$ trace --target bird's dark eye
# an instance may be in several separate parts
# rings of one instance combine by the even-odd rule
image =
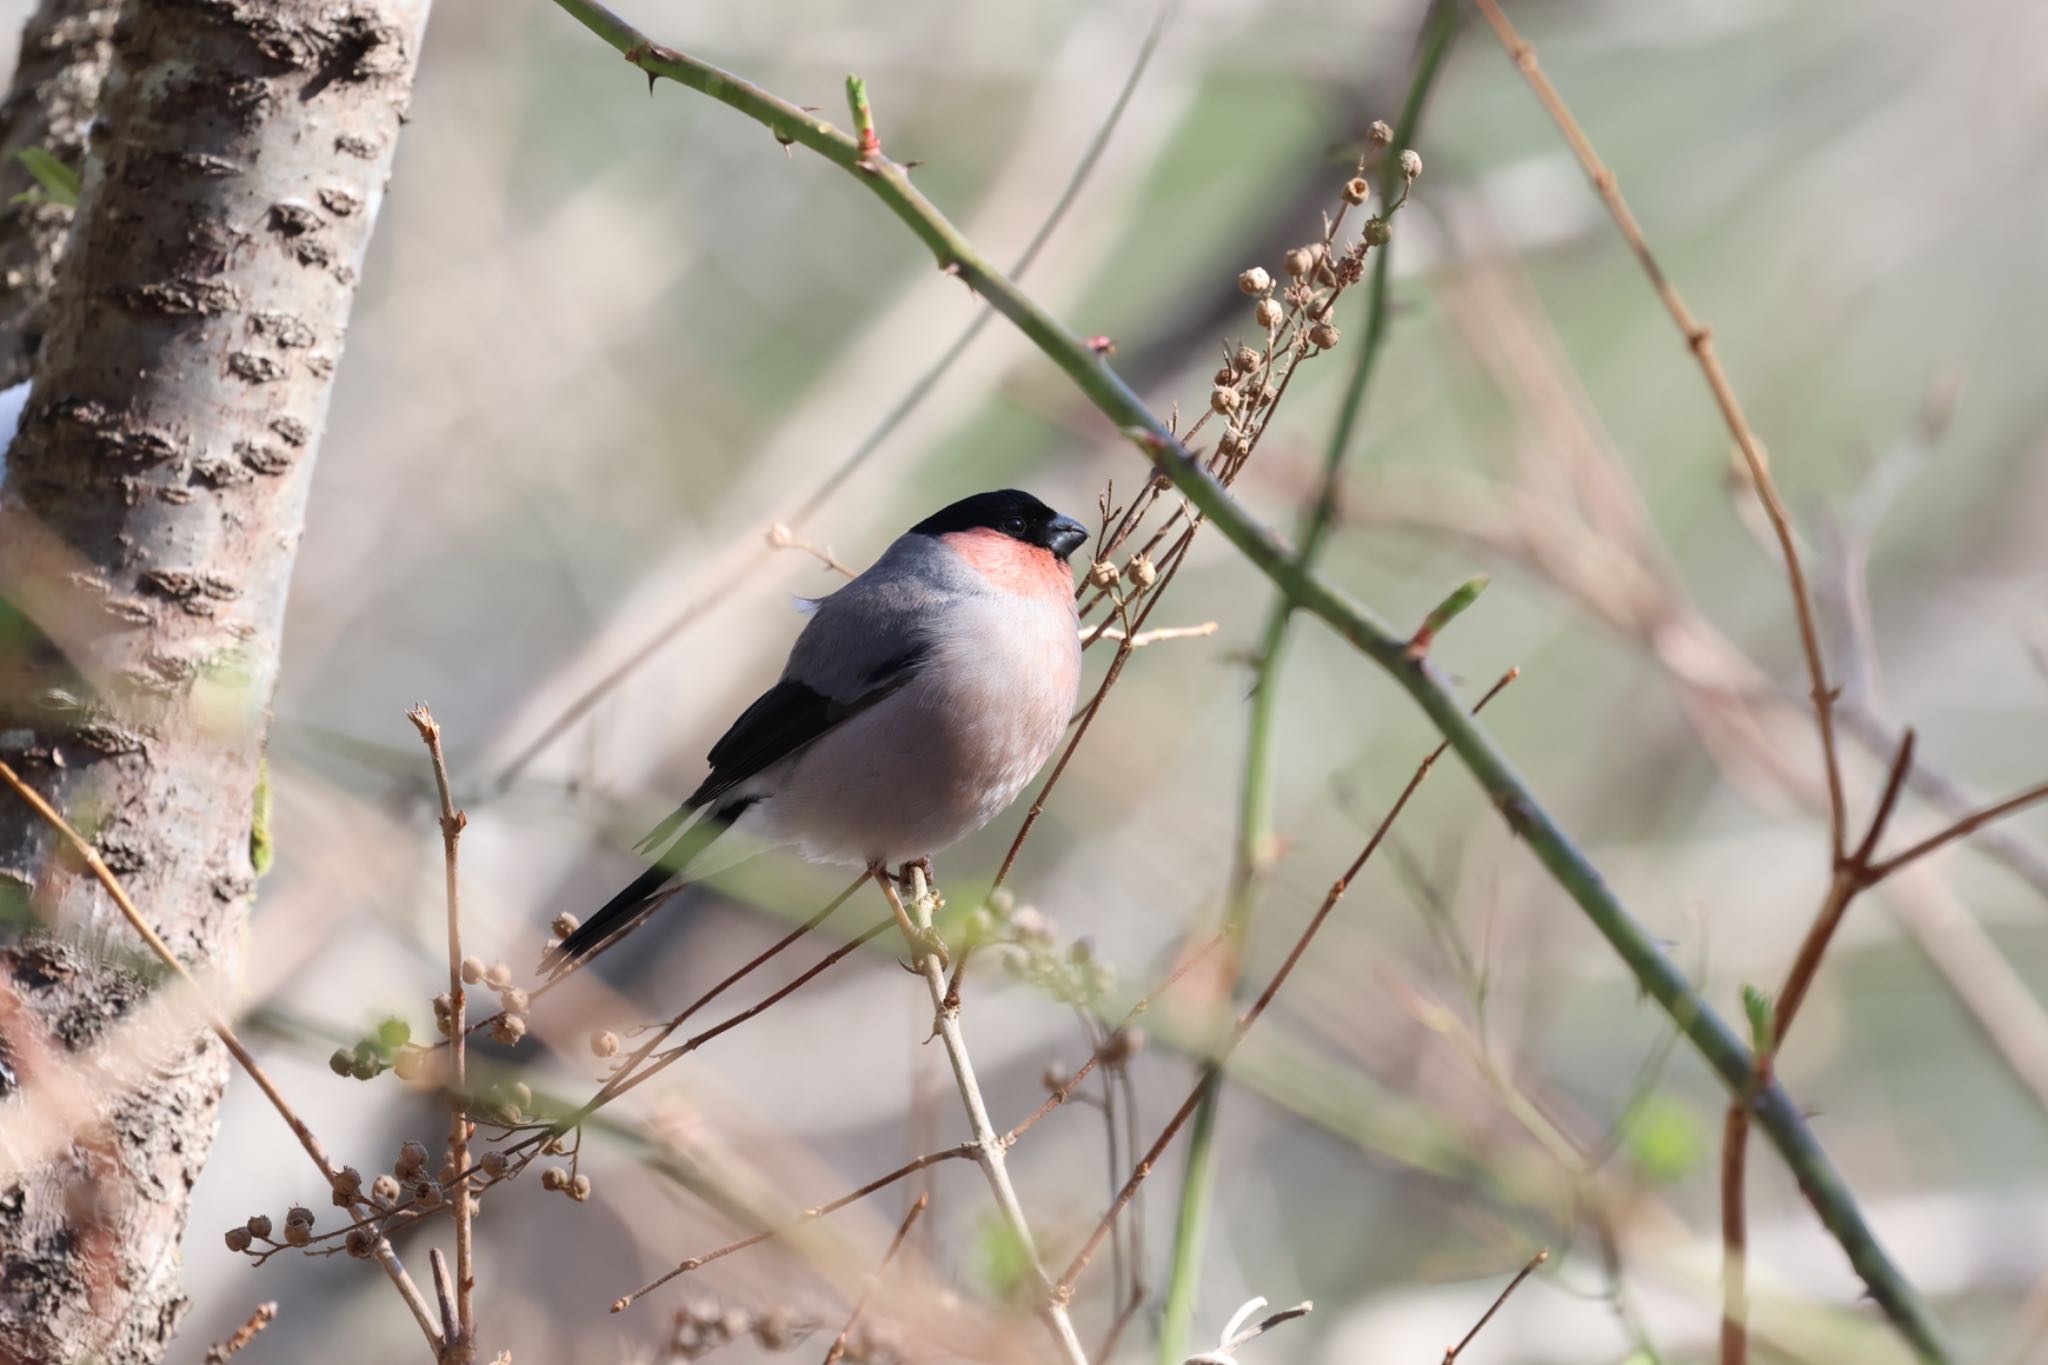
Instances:
[[[1024,521],[1020,516],[1010,516],[1003,520],[1000,528],[1004,534],[1014,537],[1021,537],[1026,529]]]

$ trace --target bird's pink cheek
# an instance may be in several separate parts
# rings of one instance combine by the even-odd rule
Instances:
[[[949,533],[941,538],[998,590],[1020,596],[1056,600],[1070,596],[1074,588],[1071,569],[1046,549],[1028,545],[993,530],[978,529],[970,531]]]

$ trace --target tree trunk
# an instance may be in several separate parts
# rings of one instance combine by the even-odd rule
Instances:
[[[32,192],[37,183],[16,154],[38,148],[74,170],[84,162],[88,130],[112,61],[112,36],[121,0],[43,0],[24,28],[18,64],[5,104],[0,106],[0,389],[28,380],[43,330],[43,319],[61,250],[73,220],[73,208]]]
[[[180,957],[230,974],[238,963],[254,877],[262,749],[290,571],[354,287],[388,172],[423,32],[428,0],[133,0],[122,13],[71,238],[58,263],[28,407],[0,485],[0,593],[61,648],[76,685],[48,685],[0,712],[0,753],[85,831]],[[209,1036],[155,1040],[147,1081],[94,1095],[51,1159],[26,1168],[0,1150],[0,1361],[158,1361],[186,1306],[176,1267],[188,1196],[213,1138],[226,1061]],[[27,905],[34,927],[0,954],[0,1107],[31,1105],[99,1050],[149,991],[135,944],[111,906],[24,806],[0,794],[0,899]]]

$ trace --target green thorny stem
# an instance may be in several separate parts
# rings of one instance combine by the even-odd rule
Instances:
[[[1226,903],[1227,951],[1223,962],[1234,993],[1241,972],[1259,883],[1271,860],[1274,838],[1272,808],[1272,758],[1279,676],[1295,602],[1283,591],[1271,606],[1256,653],[1238,812],[1238,832]],[[1214,1183],[1214,1135],[1221,1095],[1221,1075],[1215,1062],[1203,1062],[1202,1094],[1193,1122],[1179,1196],[1173,1252],[1166,1287],[1157,1359],[1164,1365],[1177,1365],[1186,1357]],[[1301,563],[1313,564],[1335,519],[1339,481],[1388,326],[1391,242],[1377,250],[1367,296],[1365,329],[1323,456],[1318,489],[1303,513],[1296,533]],[[1392,141],[1383,150],[1377,189],[1387,219],[1403,187],[1395,157],[1414,143],[1428,96],[1460,24],[1454,0],[1435,0],[1424,18],[1409,86],[1398,114]]]
[[[1549,813],[1484,728],[1473,721],[1426,657],[1410,657],[1407,639],[1322,577],[1245,510],[1095,351],[993,266],[913,184],[902,166],[879,155],[865,156],[852,136],[802,109],[712,65],[655,44],[595,0],[555,0],[556,4],[653,78],[666,78],[715,98],[767,127],[778,139],[804,146],[855,175],[932,252],[943,270],[957,276],[1032,342],[1296,608],[1314,615],[1390,675],[1417,704],[1560,888],[1578,905],[1648,995],[1664,1009],[1733,1096],[1744,1097],[1752,1082],[1750,1052],[1614,894],[1585,854]],[[1750,1095],[1757,1124],[1790,1167],[1805,1197],[1846,1254],[1874,1301],[1926,1361],[1955,1359],[1930,1308],[1881,1247],[1850,1192],[1782,1085],[1774,1080]]]

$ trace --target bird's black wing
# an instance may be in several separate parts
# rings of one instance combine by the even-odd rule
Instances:
[[[665,845],[697,809],[719,801],[735,787],[901,688],[913,677],[926,658],[927,650],[922,644],[885,661],[861,679],[861,690],[850,700],[832,699],[800,681],[785,678],[768,689],[741,714],[707,754],[711,770],[697,789],[637,846],[644,854]]]

